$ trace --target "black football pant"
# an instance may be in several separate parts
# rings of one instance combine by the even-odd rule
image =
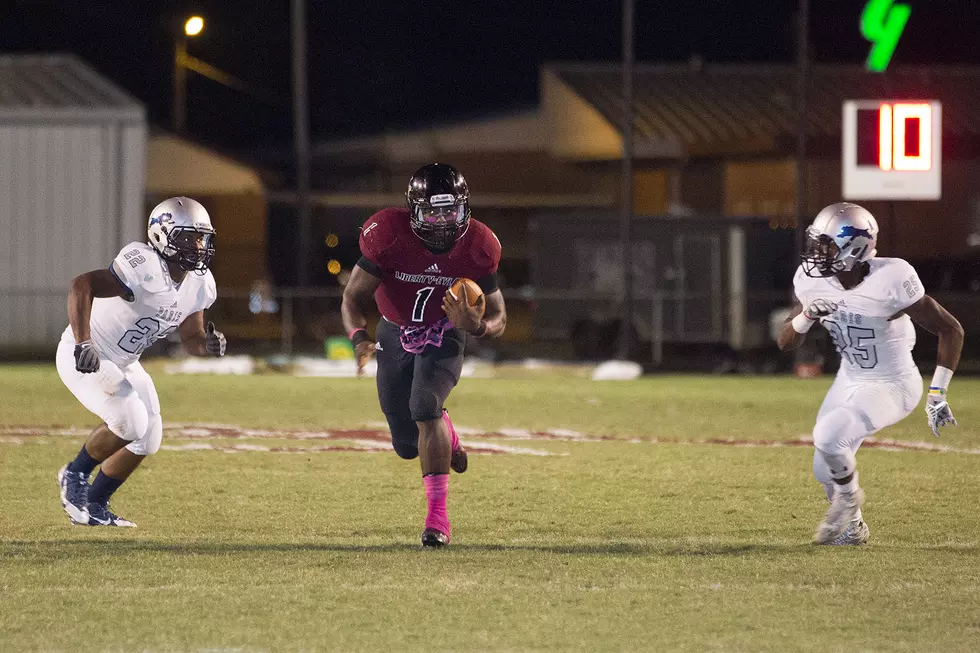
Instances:
[[[394,450],[401,458],[412,459],[418,457],[418,428],[416,422],[441,418],[444,402],[459,380],[462,368],[466,334],[453,328],[444,332],[442,346],[427,345],[421,354],[413,354],[405,351],[401,346],[398,326],[382,318],[379,322],[376,334],[377,383],[380,405],[389,425]]]

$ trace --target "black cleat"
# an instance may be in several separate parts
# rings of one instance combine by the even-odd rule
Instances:
[[[450,465],[452,470],[460,474],[464,473],[467,469],[468,465],[468,458],[466,450],[460,445],[452,451]]]
[[[448,545],[450,540],[449,536],[434,528],[426,528],[423,532],[421,538],[423,547],[430,548],[440,548]]]

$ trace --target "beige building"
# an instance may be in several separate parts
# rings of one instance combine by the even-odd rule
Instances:
[[[221,288],[248,289],[254,281],[267,278],[267,206],[263,182],[255,169],[194,142],[166,132],[150,134],[146,155],[147,163],[145,201],[147,214],[158,202],[175,195],[186,195],[199,201],[208,209],[217,233],[217,253],[212,268]]]
[[[558,64],[541,67],[539,107],[522,113],[317,145],[314,149],[321,206],[372,208],[402,202],[402,189],[412,171],[424,162],[440,160],[460,167],[470,182],[474,205],[509,242],[524,243],[528,211],[562,208],[614,208],[619,202],[623,112],[620,68],[615,64]],[[637,66],[634,114],[635,212],[642,214],[696,214],[720,216],[761,216],[771,219],[774,226],[791,226],[795,209],[795,159],[796,123],[795,70],[790,66],[643,64]],[[913,257],[968,254],[980,235],[980,195],[974,191],[975,172],[980,172],[980,111],[972,99],[980,95],[980,67],[893,67],[886,75],[870,73],[858,66],[818,65],[812,71],[807,111],[809,214],[840,198],[841,103],[848,98],[938,99],[943,103],[944,157],[943,198],[937,202],[867,202],[888,228],[881,247],[885,253]],[[943,232],[931,228],[941,215]],[[289,201],[288,193],[275,198]]]

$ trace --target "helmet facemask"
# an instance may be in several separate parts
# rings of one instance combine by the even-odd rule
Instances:
[[[807,235],[804,252],[801,257],[801,263],[806,275],[810,277],[831,277],[843,270],[843,261],[839,261],[840,248],[832,238],[812,228],[807,230]]]
[[[214,242],[214,233],[191,227],[172,227],[167,233],[167,243],[160,253],[165,260],[175,263],[184,271],[202,274],[209,268],[215,252]]]
[[[451,194],[434,195],[427,200],[419,199],[412,203],[411,226],[414,233],[430,248],[436,250],[448,250],[464,235],[468,227],[470,214],[466,197],[458,197]]]

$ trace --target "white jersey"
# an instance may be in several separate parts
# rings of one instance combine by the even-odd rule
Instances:
[[[111,361],[120,367],[125,367],[138,360],[144,349],[175,331],[183,320],[193,313],[209,308],[217,297],[215,281],[209,269],[203,275],[188,271],[179,285],[174,283],[164,261],[151,246],[144,243],[133,242],[123,248],[110,265],[110,271],[128,290],[129,297],[95,298],[90,317],[90,332],[93,346],[101,358]]]
[[[915,330],[910,318],[904,315],[891,319],[926,295],[914,267],[900,258],[875,258],[869,261],[870,272],[859,285],[846,291],[835,277],[810,278],[799,267],[794,278],[795,295],[804,309],[817,298],[836,303],[839,308],[833,313],[819,320],[829,332],[841,357],[840,375],[855,380],[872,380],[891,379],[904,374],[917,372],[911,353],[915,343]]]

